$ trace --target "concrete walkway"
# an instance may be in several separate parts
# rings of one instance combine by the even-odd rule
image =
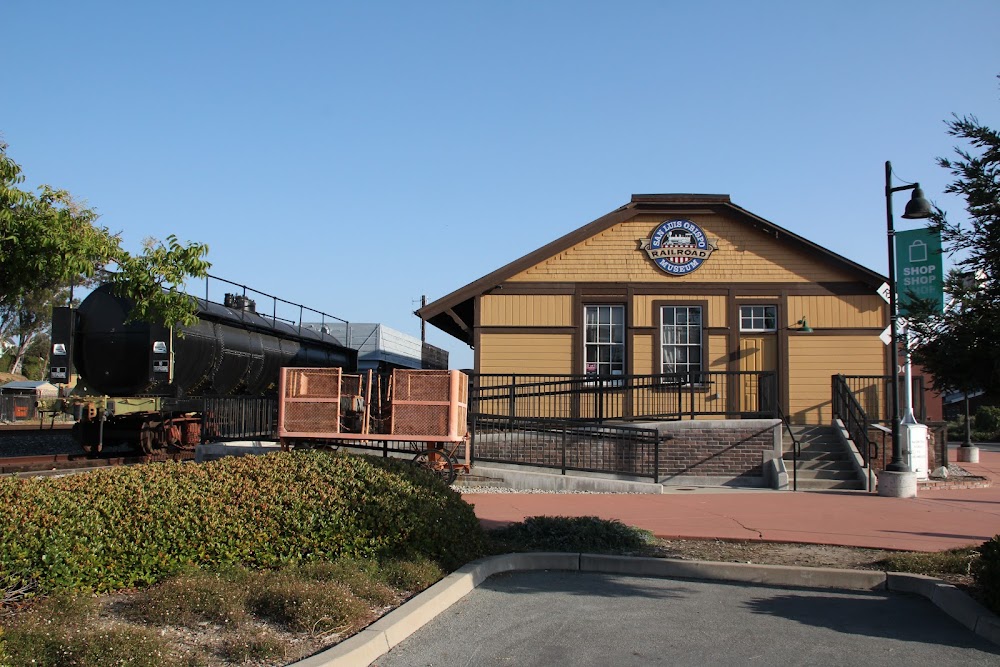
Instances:
[[[472,505],[485,528],[496,527],[532,516],[597,516],[644,528],[663,538],[710,538],[810,543],[921,551],[934,551],[979,544],[1000,533],[1000,452],[980,450],[980,464],[961,464],[971,473],[992,479],[992,487],[979,489],[921,490],[915,499],[886,498],[863,492],[797,492],[714,490],[675,491],[662,495],[534,494],[462,494]]]

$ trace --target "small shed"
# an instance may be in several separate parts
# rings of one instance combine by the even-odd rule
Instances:
[[[59,393],[58,387],[46,381],[15,381],[9,382],[0,386],[0,395],[10,395],[31,396],[37,399],[44,399],[57,398]]]
[[[50,400],[58,398],[59,390],[55,385],[44,381],[13,381],[0,385],[0,421],[14,421],[26,419],[33,419],[37,416],[36,403],[41,400]]]

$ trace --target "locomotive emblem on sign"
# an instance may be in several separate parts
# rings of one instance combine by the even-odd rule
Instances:
[[[665,221],[656,228],[649,239],[640,239],[640,249],[645,251],[661,270],[672,275],[685,275],[699,268],[717,247],[705,234],[702,229],[690,220],[675,219]]]

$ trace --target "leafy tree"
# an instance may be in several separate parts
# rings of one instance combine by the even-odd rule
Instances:
[[[37,289],[26,293],[15,302],[9,305],[0,305],[0,330],[2,337],[13,342],[9,354],[11,358],[9,373],[24,374],[23,365],[25,358],[34,347],[36,342],[44,337],[50,326],[53,306],[66,303],[69,295],[67,289],[56,291]]]
[[[935,313],[929,303],[918,303],[911,311],[917,344],[913,352],[914,359],[932,374],[936,389],[965,391],[979,389],[990,392],[1000,389],[1000,345],[996,339],[1000,330],[1000,133],[984,125],[974,116],[955,116],[947,124],[949,134],[968,141],[969,149],[955,148],[956,158],[938,158],[938,164],[951,172],[955,179],[945,190],[965,198],[968,223],[951,223],[940,209],[932,218],[930,227],[941,231],[944,251],[957,257],[956,268],[949,272],[944,287],[951,299],[943,314]]]
[[[133,317],[140,319],[160,319],[168,325],[189,324],[196,320],[196,302],[181,291],[186,277],[205,277],[210,264],[205,258],[207,245],[194,243],[182,246],[173,235],[163,242],[147,238],[142,254],[134,255],[122,249],[120,236],[97,224],[98,213],[79,204],[66,192],[43,184],[35,195],[17,187],[24,179],[20,166],[7,155],[7,145],[0,141],[0,268],[0,328],[14,326],[9,320],[24,304],[53,299],[56,292],[67,287],[89,284],[104,276],[104,269],[113,269],[112,279],[118,294],[137,302]]]

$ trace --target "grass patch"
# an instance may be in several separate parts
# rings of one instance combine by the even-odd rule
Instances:
[[[347,586],[355,596],[377,606],[387,606],[399,601],[398,593],[385,581],[385,576],[378,564],[373,561],[349,558],[345,558],[332,562],[311,563],[301,566],[296,573],[303,579],[325,582],[339,582]]]
[[[261,620],[281,626],[293,631],[313,634],[340,633],[361,627],[371,619],[371,611],[367,604],[355,597],[347,585],[334,581],[315,581],[305,580],[286,573],[275,573],[259,580],[260,587],[251,594],[248,600],[248,608]]]
[[[907,552],[901,552],[890,556],[876,563],[879,567],[889,571],[903,572],[933,576],[945,574],[953,574],[968,575],[973,573],[976,561],[979,557],[979,548],[971,547],[931,553]]]
[[[489,533],[497,552],[537,551],[617,553],[632,552],[643,548],[652,543],[653,537],[650,532],[626,525],[616,520],[607,520],[592,516],[582,517],[561,517],[538,516],[527,518],[522,522],[509,525]]]
[[[105,667],[109,665],[128,665],[138,667],[175,667],[186,663],[171,655],[170,645],[153,629],[129,627],[98,629],[93,622],[98,614],[97,600],[89,596],[73,595],[59,595],[42,600],[25,613],[18,616],[5,630],[5,651],[6,665],[29,665],[41,667],[61,667],[67,665],[83,667]]]
[[[286,657],[285,646],[281,639],[272,632],[265,629],[251,629],[245,628],[223,638],[220,643],[218,652],[219,656],[230,662],[239,663]]]
[[[349,634],[368,624],[378,613],[442,578],[443,570],[429,559],[379,561],[347,558],[334,561],[291,566],[276,571],[253,571],[233,567],[220,572],[195,571],[171,577],[158,584],[125,595],[121,601],[84,594],[56,594],[27,602],[19,613],[8,618],[0,638],[0,667],[15,665],[78,665],[82,667],[124,665],[176,667],[216,663],[220,658],[233,663],[292,658],[288,633],[321,637],[332,634]],[[161,628],[187,628],[185,636],[202,635],[198,649],[172,644]]]
[[[224,574],[214,573],[199,573],[178,576],[141,591],[125,604],[126,615],[138,621],[151,625],[173,625],[195,628],[202,623],[235,627],[241,625],[247,620],[246,601],[249,596],[250,574],[245,571],[232,570]]]
[[[404,591],[411,592],[418,592],[428,587],[439,580],[444,576],[444,571],[435,563],[426,559],[416,559],[411,561],[396,560],[388,562],[382,569],[382,575],[388,584]]]

